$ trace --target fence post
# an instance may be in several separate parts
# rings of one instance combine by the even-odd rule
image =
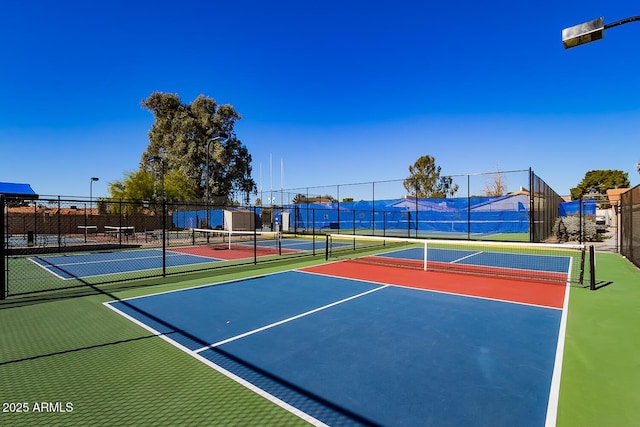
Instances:
[[[532,169],[530,166],[529,171],[529,242],[536,242],[535,227],[535,203],[534,199],[535,195],[534,182],[534,174]]]
[[[256,216],[257,212],[256,213],[256,208],[254,205],[253,210],[252,221],[251,221],[253,233],[253,249],[254,261],[254,265],[257,265],[257,233],[255,221]],[[231,239],[231,235],[230,234],[229,239]]]
[[[341,229],[342,229],[341,225],[340,212],[340,192],[339,185],[337,185],[337,215],[338,229],[337,233],[341,233]]]
[[[166,219],[167,213],[166,202],[166,198],[164,194],[164,176],[163,179],[163,183],[162,206],[162,277],[166,277],[166,237],[167,239],[166,230],[167,223]]]
[[[415,220],[416,224],[415,225],[415,233],[416,231],[415,237],[418,238],[418,227],[419,229],[418,220],[419,216],[418,215],[418,184],[416,183],[415,203]],[[408,237],[412,237],[410,235],[410,233]]]
[[[116,235],[118,238],[119,245],[121,248],[122,244],[122,229],[123,223],[122,219],[123,215],[123,209],[122,198],[120,198],[118,204],[119,202],[118,225],[118,231]]]
[[[583,238],[583,219],[584,221],[583,214],[583,199],[584,195],[580,195],[579,210],[579,244],[582,244],[584,239]]]
[[[372,182],[372,214],[371,231],[372,229],[371,235],[375,235],[375,182]]]
[[[590,256],[589,256],[590,278],[590,290],[595,290],[596,288],[596,273],[595,269],[596,267],[594,246],[590,244],[589,248],[589,252]]]
[[[356,231],[356,217],[357,211],[354,209],[352,209],[352,225],[353,229],[352,234],[357,234]]]
[[[62,218],[61,215],[61,196],[58,196],[57,201],[58,210],[57,219],[57,236],[58,247],[59,249],[62,245],[62,239],[61,222]]]
[[[386,236],[386,221],[387,211],[383,211],[383,237]]]
[[[5,225],[5,199],[3,194],[0,194],[0,262],[0,300],[4,300],[6,298],[7,290],[7,283],[6,278],[7,278],[5,261],[6,257],[5,250],[6,246]]]
[[[316,254],[316,248],[315,244],[316,240],[315,219],[315,208],[313,208],[312,211],[312,232],[313,252],[314,257]],[[307,208],[307,233],[308,231],[308,227],[309,223],[308,218],[308,205]]]
[[[470,175],[467,175],[467,240],[471,240],[471,208],[470,203],[471,199],[470,194]]]

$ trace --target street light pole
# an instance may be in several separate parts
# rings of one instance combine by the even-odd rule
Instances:
[[[149,160],[153,162],[160,161],[161,196],[162,210],[162,276],[165,277],[166,275],[166,199],[165,194],[164,171],[164,160],[163,156],[151,156]]]
[[[92,208],[93,210],[92,201],[92,186],[94,181],[99,181],[99,178],[97,177],[92,177],[90,181],[90,214],[92,214]]]
[[[215,141],[219,141],[223,139],[219,134],[214,134],[211,139],[208,140],[206,147],[206,160],[205,164],[206,170],[205,195],[206,215],[206,227],[210,229],[209,210],[209,183],[210,179],[209,160],[210,144]]]
[[[568,49],[583,44],[602,39],[604,35],[605,30],[631,22],[640,21],[640,15],[627,18],[608,24],[604,24],[604,18],[601,17],[594,20],[570,27],[562,30],[562,39],[565,49]],[[618,231],[616,231],[616,251],[620,251],[619,244],[620,240]],[[580,239],[582,239],[582,220],[580,220]],[[580,215],[582,215],[582,196],[580,199]],[[591,282],[594,283],[595,281],[592,276]],[[640,162],[638,165],[640,172]]]
[[[624,24],[636,21],[640,21],[640,16],[633,16],[608,24],[604,24],[604,18],[602,17],[587,22],[563,29],[562,32],[562,39],[565,49],[567,49],[598,40],[603,39],[605,30]]]

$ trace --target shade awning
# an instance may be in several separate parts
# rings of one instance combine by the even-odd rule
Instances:
[[[0,195],[7,197],[23,199],[38,199],[39,197],[31,187],[29,184],[0,182]]]

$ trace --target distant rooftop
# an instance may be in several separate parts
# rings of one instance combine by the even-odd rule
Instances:
[[[607,191],[607,195],[611,204],[615,205],[619,204],[620,200],[621,194],[626,192],[629,191],[629,188],[620,188],[616,189],[608,189]]]

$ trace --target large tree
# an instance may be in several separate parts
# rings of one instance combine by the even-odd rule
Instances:
[[[571,197],[573,201],[579,199],[586,194],[605,194],[607,189],[626,188],[630,186],[630,182],[628,177],[628,173],[618,170],[593,170],[586,173],[585,176],[578,186],[570,189]]]
[[[173,202],[177,202],[193,200],[195,196],[195,183],[178,170],[163,171],[161,163],[155,162],[151,165],[154,169],[146,169],[142,168],[136,171],[126,173],[123,180],[110,183],[108,188],[111,198],[128,202],[123,205],[116,202],[108,203],[111,213],[133,213],[146,205],[145,201],[160,201],[164,199]],[[161,205],[156,203],[148,206],[159,211]]]
[[[436,166],[434,157],[428,155],[424,155],[417,159],[415,163],[409,167],[410,176],[404,180],[403,184],[406,190],[412,195],[419,198],[445,198],[448,196],[452,197],[458,190],[458,185],[453,183],[452,177],[448,176],[441,176],[441,166]]]
[[[247,203],[250,194],[255,193],[256,185],[251,176],[251,155],[234,133],[234,124],[242,118],[231,105],[218,105],[214,99],[200,95],[190,104],[183,103],[178,95],[155,92],[142,102],[142,106],[154,114],[155,121],[149,133],[149,144],[141,159],[141,168],[149,170],[155,168],[150,158],[158,156],[162,158],[166,174],[176,170],[194,183],[195,197],[217,203],[229,203],[238,192]]]

